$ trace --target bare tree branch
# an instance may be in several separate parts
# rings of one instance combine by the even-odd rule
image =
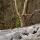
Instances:
[[[27,3],[28,0],[25,0],[24,5],[23,11],[22,14],[23,16],[25,12],[25,10]]]
[[[24,5],[23,11],[21,15],[24,15],[25,11],[25,10],[27,3],[28,0],[25,0]],[[20,13],[18,11],[16,0],[14,0],[15,2],[15,8],[18,16],[20,16]],[[26,14],[25,13],[25,15],[26,15]]]
[[[20,13],[18,11],[16,0],[14,0],[15,2],[15,8],[18,16],[20,16]]]

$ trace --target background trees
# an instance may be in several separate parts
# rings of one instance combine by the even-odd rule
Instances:
[[[0,0],[1,7],[0,8],[0,30],[2,28],[6,29],[10,28],[14,28],[15,26],[16,21],[14,16],[16,16],[15,13],[16,15],[15,7],[14,0]]]
[[[40,23],[40,0],[0,0],[0,29],[5,29],[18,27],[20,26],[21,27],[28,26],[33,24]]]

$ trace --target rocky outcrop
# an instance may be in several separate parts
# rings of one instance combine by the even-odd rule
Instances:
[[[40,40],[40,24],[36,24],[28,27],[18,28],[17,28],[10,30],[12,29],[6,30],[0,30],[0,40]]]

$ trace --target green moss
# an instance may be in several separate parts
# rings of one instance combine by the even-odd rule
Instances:
[[[16,27],[20,27],[20,21],[18,17],[16,17]]]

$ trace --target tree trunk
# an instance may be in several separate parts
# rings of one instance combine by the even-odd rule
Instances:
[[[21,27],[24,27],[30,25],[31,21],[30,22],[31,14],[26,14],[28,15],[22,15],[21,20],[20,18],[21,22]]]

